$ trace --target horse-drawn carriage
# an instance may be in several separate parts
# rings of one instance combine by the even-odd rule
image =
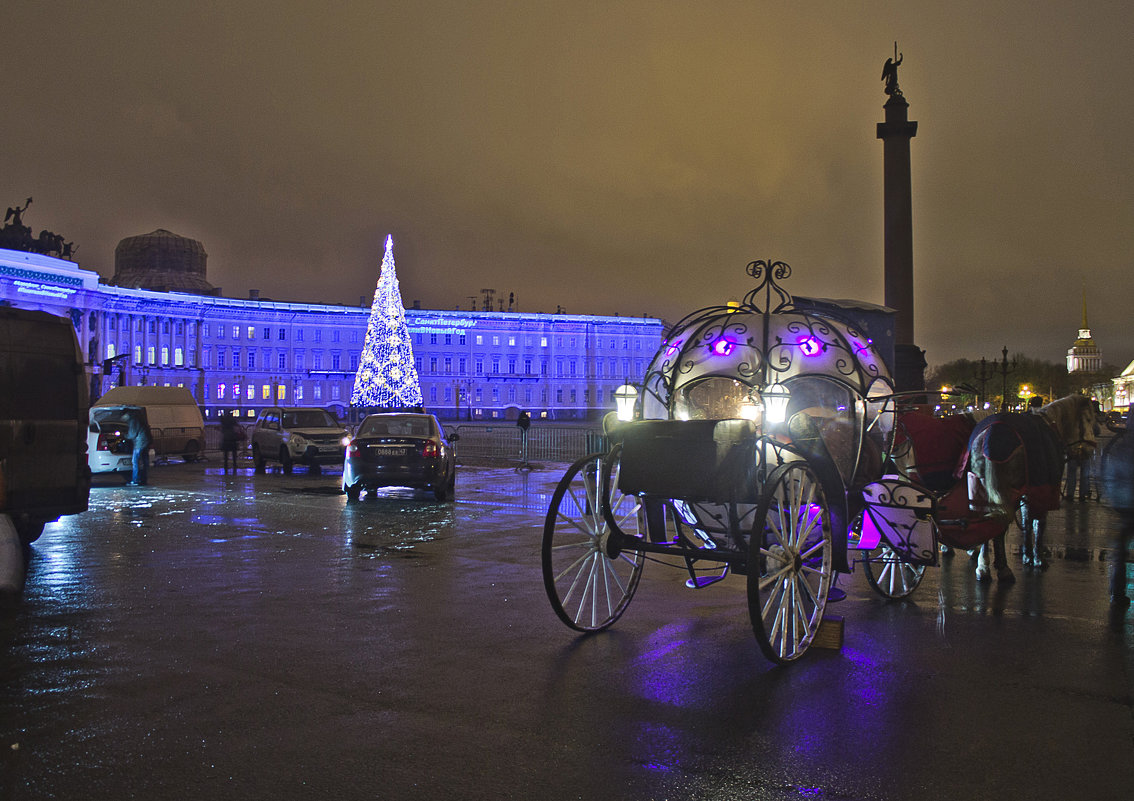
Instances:
[[[749,615],[760,649],[775,663],[797,660],[815,640],[838,573],[849,573],[856,562],[864,565],[869,582],[885,596],[901,597],[913,591],[926,565],[936,562],[939,495],[919,483],[918,474],[895,471],[892,456],[899,443],[894,387],[883,359],[860,327],[823,308],[798,304],[779,284],[791,271],[783,262],[755,261],[747,269],[759,283],[740,303],[707,308],[690,314],[669,331],[638,388],[636,419],[609,427],[610,450],[586,456],[571,465],[553,493],[541,540],[544,583],[552,607],[564,623],[579,631],[598,631],[616,622],[632,599],[647,557],[684,568],[689,588],[706,587],[732,573],[746,577]]]

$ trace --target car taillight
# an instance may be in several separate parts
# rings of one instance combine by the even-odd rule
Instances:
[[[437,443],[431,440],[425,442],[422,452],[422,456],[427,458],[439,456],[439,449]]]
[[[361,448],[357,443],[352,441],[348,444],[347,452],[348,456],[353,457],[358,457],[361,452]]]
[[[106,435],[104,434],[99,434],[97,442],[96,450],[101,451],[108,451],[110,450]]]

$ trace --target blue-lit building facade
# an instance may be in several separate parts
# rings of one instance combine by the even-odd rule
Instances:
[[[349,403],[371,308],[222,297],[218,295],[132,288],[107,284],[95,273],[66,260],[29,252],[0,249],[0,302],[69,317],[75,325],[95,396],[117,384],[184,386],[192,391],[207,419],[215,419],[224,411],[234,411],[242,418],[253,418],[262,407],[273,405],[328,407],[343,419],[353,417]],[[613,408],[613,390],[623,383],[639,380],[662,339],[664,322],[653,318],[407,308],[406,317],[425,406],[444,420],[485,421],[514,419],[524,409],[534,418],[558,421],[595,419]]]

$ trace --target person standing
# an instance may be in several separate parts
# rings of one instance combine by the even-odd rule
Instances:
[[[237,465],[237,449],[244,436],[243,429],[236,421],[231,412],[225,412],[222,416],[220,421],[221,439],[224,469],[227,473],[230,454],[232,461],[232,468],[235,473]]]
[[[129,423],[126,436],[132,443],[132,478],[128,485],[133,486],[140,486],[148,484],[149,450],[153,439],[147,422],[145,410],[141,408],[132,408],[129,413]]]
[[[1127,412],[1126,426],[1108,445],[1103,455],[1102,479],[1107,500],[1120,518],[1119,528],[1110,557],[1109,593],[1111,604],[1118,606],[1130,605],[1130,599],[1126,592],[1127,549],[1134,538],[1134,430],[1130,427],[1134,419],[1134,407]]]

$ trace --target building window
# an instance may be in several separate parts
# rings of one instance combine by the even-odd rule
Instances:
[[[540,341],[540,347],[548,347],[548,338],[545,336],[541,336]]]
[[[276,401],[279,402],[286,400],[286,386],[282,383],[277,385],[276,390]]]
[[[240,384],[234,383],[232,387],[232,394],[234,399],[238,399],[242,397],[242,388]]]
[[[295,388],[295,401],[302,401],[304,396],[302,383],[298,383]]]
[[[511,346],[515,346],[516,342],[516,340],[514,336],[509,336],[508,341],[508,345]]]
[[[232,368],[236,369],[240,369],[240,351],[235,349],[232,353],[232,358],[231,362]]]
[[[340,342],[340,330],[336,329],[332,331],[332,342],[336,343]]]
[[[262,384],[262,400],[271,400],[271,386],[268,384]]]
[[[336,382],[331,385],[331,390],[332,400],[336,400],[340,399],[340,385]]]
[[[458,364],[458,368],[459,374],[463,376],[466,370],[466,358],[460,358]]]
[[[247,326],[247,340],[255,340],[255,326]]]
[[[240,329],[239,325],[232,325],[232,339],[240,339]]]
[[[286,328],[278,328],[278,341],[286,341]]]
[[[263,329],[263,334],[262,338],[265,340],[271,340],[271,331],[270,327],[265,326]]]
[[[477,335],[476,338],[475,344],[479,346],[483,344],[483,338],[481,335]]]
[[[286,370],[286,363],[287,357],[286,352],[280,352],[277,356],[277,369],[282,370]]]
[[[475,359],[475,375],[483,375],[483,359]]]
[[[322,400],[322,387],[320,382],[316,382],[313,387],[313,394],[315,400]]]
[[[332,371],[338,371],[341,369],[340,366],[341,357],[339,353],[335,353],[331,355],[331,360],[332,364],[331,367]]]
[[[352,352],[350,355],[350,367],[351,371],[357,371],[359,363],[359,354],[356,352]]]
[[[458,338],[458,343],[463,346],[466,345],[466,335],[464,334],[460,334]]]
[[[435,333],[431,333],[430,336],[430,344],[432,345],[436,345],[438,341],[437,338],[437,334]]]
[[[304,334],[303,329],[298,329],[296,332],[296,342],[304,342]]]
[[[154,346],[149,346],[147,352],[147,361],[149,365],[156,365],[156,350]]]
[[[225,399],[226,393],[226,385],[222,383],[217,385],[217,399],[221,400]]]
[[[444,337],[444,344],[447,345],[451,345],[452,343],[452,335],[450,334],[445,334]]]
[[[256,355],[255,351],[250,350],[247,355],[247,365],[248,369],[255,369],[256,365]]]
[[[179,347],[174,349],[174,362],[175,366],[180,367],[184,366],[184,357],[182,348]]]
[[[437,373],[437,357],[430,357],[429,367],[429,371],[432,375]]]
[[[492,338],[492,343],[495,347],[499,345],[499,336],[494,335]]]
[[[105,358],[110,359],[116,355],[115,348],[116,347],[114,343],[111,343],[107,345]]]
[[[430,389],[430,403],[437,403],[437,387],[433,385]]]
[[[449,356],[444,359],[444,371],[447,375],[452,373],[452,360]]]

